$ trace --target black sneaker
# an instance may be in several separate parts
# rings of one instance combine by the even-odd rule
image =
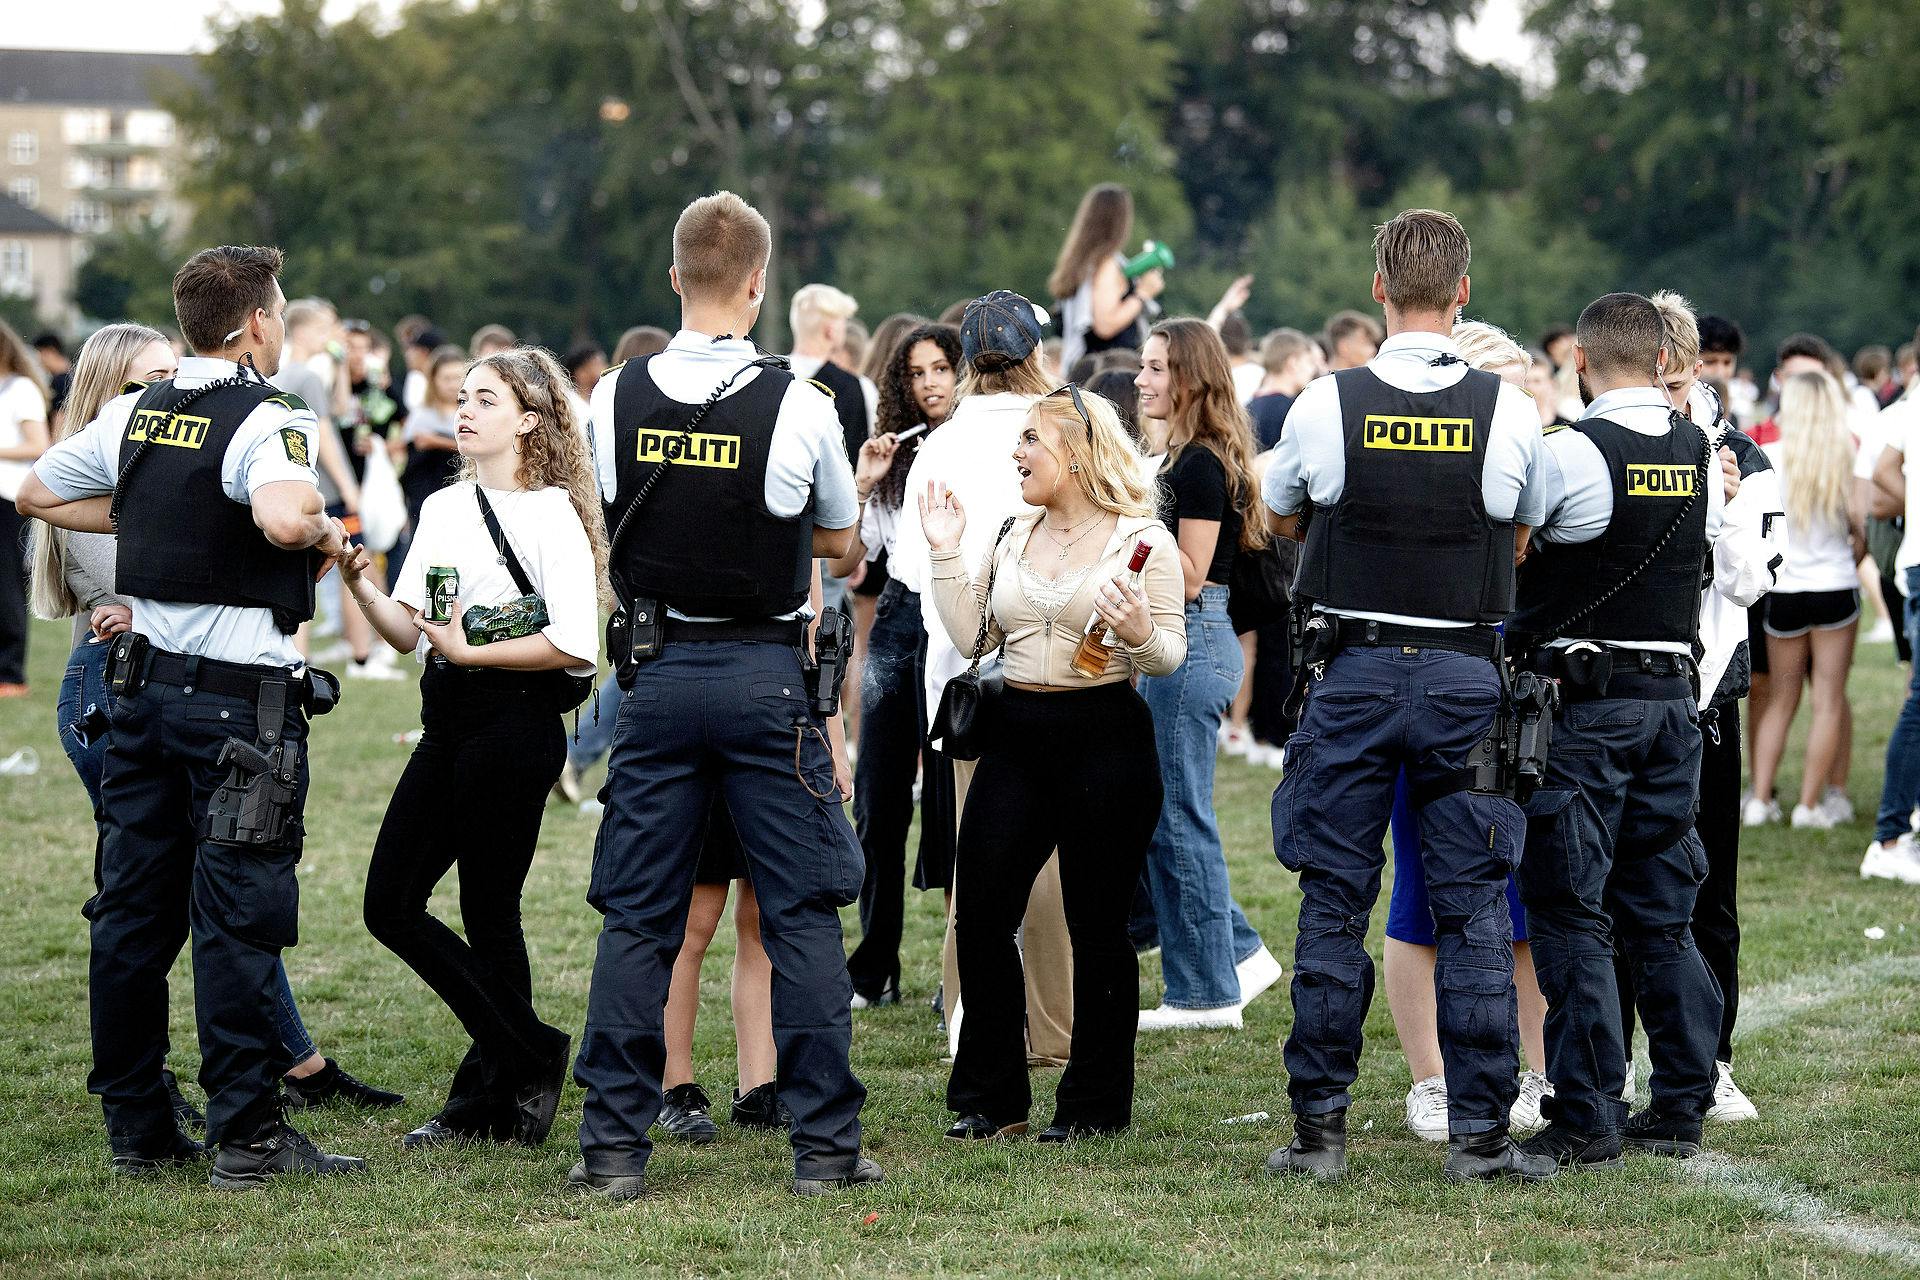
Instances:
[[[539,1146],[545,1141],[553,1125],[570,1061],[571,1039],[563,1036],[563,1043],[549,1065],[534,1078],[523,1083],[515,1095],[516,1114],[512,1135],[513,1141],[525,1146]]]
[[[489,1135],[480,1131],[461,1128],[449,1123],[441,1115],[436,1115],[401,1137],[401,1144],[404,1150],[421,1150],[446,1146],[454,1146],[488,1139]]]
[[[250,1140],[222,1142],[209,1181],[211,1186],[222,1189],[248,1189],[263,1186],[275,1178],[293,1174],[328,1176],[363,1172],[367,1166],[364,1159],[325,1153],[280,1117],[274,1124]]]
[[[1453,1140],[1442,1172],[1449,1182],[1510,1179],[1526,1182],[1546,1181],[1556,1176],[1560,1170],[1556,1158],[1521,1150],[1504,1130]]]
[[[1630,1117],[1624,1127],[1621,1138],[1625,1147],[1642,1152],[1686,1160],[1700,1154],[1703,1129],[1701,1120],[1683,1121],[1660,1113],[1651,1107]]]
[[[157,1175],[164,1169],[191,1164],[205,1158],[206,1150],[203,1145],[176,1127],[168,1134],[160,1138],[135,1139],[115,1137],[111,1139],[111,1169],[114,1174],[126,1177],[148,1177]]]
[[[1621,1140],[1619,1133],[1594,1134],[1574,1128],[1555,1119],[1545,1129],[1518,1145],[1519,1150],[1527,1155],[1550,1158],[1561,1168],[1575,1170],[1615,1169],[1622,1167]]]
[[[1029,1131],[1029,1123],[1023,1120],[1005,1125],[1001,1125],[982,1114],[970,1114],[959,1118],[943,1135],[947,1139],[957,1141],[987,1141],[1024,1135]]]
[[[783,1129],[790,1130],[793,1122],[791,1114],[786,1106],[778,1101],[775,1084],[769,1082],[754,1088],[743,1095],[736,1090],[733,1095],[731,1110],[732,1123],[742,1127],[769,1130]]]
[[[704,1144],[716,1141],[718,1134],[717,1124],[710,1115],[711,1100],[696,1083],[687,1083],[666,1090],[656,1126],[674,1140],[692,1144]]]
[[[167,1093],[172,1114],[177,1128],[188,1134],[204,1134],[206,1126],[205,1115],[187,1099],[181,1091],[175,1073],[169,1069],[163,1069],[161,1073],[163,1087]]]
[[[878,1184],[884,1181],[883,1171],[877,1163],[865,1157],[859,1157],[851,1171],[841,1177],[812,1179],[796,1177],[792,1184],[793,1194],[800,1196],[825,1196],[862,1185]]]
[[[286,1105],[293,1110],[310,1109],[336,1102],[365,1109],[380,1109],[396,1107],[404,1103],[404,1095],[371,1086],[340,1068],[335,1060],[326,1057],[322,1070],[300,1078],[286,1077],[283,1082]]]
[[[850,1008],[856,1010],[890,1006],[900,1004],[902,999],[897,975],[875,993],[864,993],[856,989],[851,997]]]

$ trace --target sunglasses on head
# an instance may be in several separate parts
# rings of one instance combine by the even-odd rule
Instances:
[[[1045,398],[1050,398],[1066,393],[1070,395],[1073,408],[1085,425],[1089,441],[1093,436],[1093,427],[1080,390],[1076,384],[1068,383],[1049,392]]]

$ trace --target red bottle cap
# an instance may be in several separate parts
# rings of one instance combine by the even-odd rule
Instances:
[[[1138,572],[1142,570],[1150,554],[1151,548],[1149,542],[1143,539],[1136,544],[1129,561],[1128,572]]]

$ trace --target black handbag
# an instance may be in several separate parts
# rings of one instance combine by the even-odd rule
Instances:
[[[1275,535],[1266,547],[1256,550],[1240,550],[1235,555],[1229,575],[1228,613],[1234,633],[1244,634],[1266,625],[1285,621],[1288,616],[1292,581],[1298,565],[1300,544]]]
[[[1016,520],[1009,516],[1001,527],[989,552],[988,576],[981,620],[968,669],[946,682],[928,739],[929,745],[938,740],[942,753],[956,760],[976,760],[983,753],[991,733],[992,713],[1004,690],[1004,675],[998,663],[983,674],[980,665],[992,616],[993,587],[997,570],[997,550]]]
[[[480,486],[476,482],[475,492],[485,525],[498,553],[522,595],[520,599],[500,608],[523,607],[530,618],[537,617],[543,626],[547,620],[544,601],[535,590],[511,543],[507,540],[498,518]],[[563,714],[580,706],[595,690],[595,676],[575,675],[564,670],[530,673],[541,688],[543,697],[556,712]]]

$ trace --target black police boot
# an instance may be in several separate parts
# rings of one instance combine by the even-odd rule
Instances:
[[[644,1175],[604,1175],[589,1173],[583,1161],[577,1161],[568,1174],[569,1187],[576,1191],[598,1195],[611,1201],[627,1201],[642,1198],[646,1193]]]
[[[250,1189],[266,1185],[273,1179],[293,1174],[330,1176],[363,1172],[367,1165],[365,1159],[324,1153],[276,1112],[273,1121],[246,1139],[222,1141],[209,1180],[212,1187],[231,1190]]]
[[[853,1169],[841,1177],[812,1179],[795,1177],[792,1184],[792,1190],[795,1195],[812,1197],[832,1195],[845,1190],[863,1185],[878,1184],[884,1181],[883,1171],[877,1163],[867,1157],[859,1157]]]
[[[1322,1180],[1337,1180],[1343,1178],[1347,1170],[1346,1147],[1346,1111],[1342,1109],[1315,1115],[1295,1115],[1296,1136],[1290,1144],[1271,1153],[1267,1161],[1267,1171],[1272,1174],[1306,1174]]]
[[[1595,1134],[1580,1130],[1555,1118],[1545,1129],[1518,1145],[1520,1151],[1528,1155],[1552,1159],[1559,1167],[1574,1170],[1614,1169],[1622,1167],[1621,1140],[1618,1133]]]
[[[112,1173],[126,1177],[147,1177],[156,1175],[166,1168],[183,1166],[205,1158],[206,1151],[203,1145],[176,1127],[167,1134],[156,1137],[132,1138],[114,1137],[110,1139]]]
[[[1029,1123],[1024,1120],[1004,1125],[999,1124],[982,1114],[973,1114],[960,1117],[943,1135],[946,1139],[958,1141],[986,1141],[1023,1135],[1029,1131]]]
[[[1557,1175],[1559,1168],[1555,1158],[1526,1152],[1515,1145],[1507,1131],[1501,1130],[1452,1140],[1443,1171],[1445,1178],[1453,1183],[1477,1180],[1515,1179],[1525,1182],[1545,1181]]]
[[[395,1108],[404,1102],[404,1095],[371,1086],[341,1069],[335,1060],[327,1057],[321,1070],[301,1078],[286,1077],[283,1082],[288,1108],[295,1110],[309,1109],[336,1102],[367,1109]]]
[[[711,1143],[717,1139],[719,1129],[710,1114],[711,1100],[695,1082],[666,1089],[656,1126],[674,1140],[694,1144]]]
[[[512,1136],[514,1142],[528,1146],[538,1146],[545,1141],[553,1125],[570,1061],[571,1038],[564,1036],[562,1046],[546,1067],[534,1077],[522,1083],[515,1093],[515,1115]]]
[[[769,1082],[754,1088],[743,1095],[734,1090],[731,1108],[732,1123],[742,1127],[768,1130],[791,1129],[792,1117],[787,1107],[778,1101],[775,1083]]]
[[[1702,1121],[1682,1121],[1650,1107],[1627,1119],[1622,1135],[1623,1146],[1637,1151],[1686,1160],[1701,1153],[1703,1128]]]
[[[163,1087],[167,1094],[176,1126],[187,1134],[204,1134],[206,1125],[205,1115],[185,1097],[181,1090],[175,1073],[169,1069],[163,1069],[161,1073]]]

